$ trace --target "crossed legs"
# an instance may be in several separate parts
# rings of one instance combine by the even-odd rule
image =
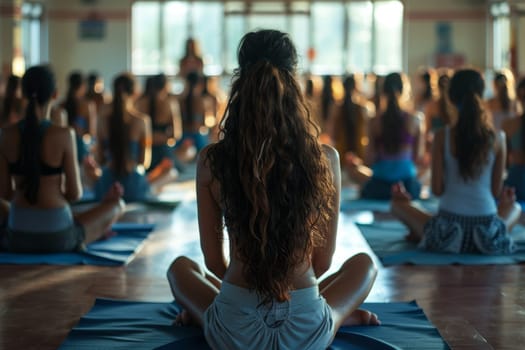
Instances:
[[[75,219],[81,224],[85,231],[85,239],[84,243],[88,244],[108,235],[108,231],[113,223],[117,221],[117,220],[124,210],[124,202],[121,198],[123,194],[123,189],[121,185],[115,182],[110,189],[103,200],[92,208],[84,212],[75,215]]]

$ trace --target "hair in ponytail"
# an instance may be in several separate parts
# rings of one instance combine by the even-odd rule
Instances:
[[[450,84],[450,77],[448,72],[444,72],[439,75],[438,82],[438,87],[440,95],[438,101],[438,110],[439,116],[446,125],[451,125],[454,119],[455,121],[453,107],[450,102],[449,95],[448,97],[448,92]]]
[[[360,106],[353,102],[352,97],[354,91],[356,87],[356,83],[354,75],[350,75],[345,78],[343,83],[344,89],[344,96],[342,108],[343,115],[342,116],[346,139],[347,151],[355,152],[359,149],[360,141],[360,135],[358,135],[358,117]]]
[[[186,77],[186,80],[188,84],[188,93],[184,100],[183,118],[182,118],[184,122],[190,123],[194,121],[194,108],[195,88],[199,81],[199,73],[191,71]]]
[[[125,96],[129,96],[133,94],[135,81],[130,74],[124,73],[114,79],[113,90],[114,94],[112,114],[109,119],[109,150],[111,155],[112,169],[117,178],[125,177],[129,172],[127,167],[130,156],[129,153],[129,126],[124,122],[125,108]]]
[[[16,106],[17,98],[16,94],[19,87],[21,83],[21,78],[15,75],[10,75],[8,78],[5,91],[2,111],[1,122],[6,124],[9,120],[12,111],[16,108],[21,110],[21,106]]]
[[[489,122],[487,114],[483,106],[482,97],[485,85],[482,76],[478,71],[470,69],[464,69],[456,72],[452,78],[450,84],[449,95],[452,102],[458,109],[458,120],[455,127],[455,154],[458,161],[460,174],[465,181],[478,178],[483,168],[487,161],[490,150],[493,146],[495,135],[493,128]]]
[[[157,98],[158,94],[161,90],[165,88],[167,81],[167,77],[163,74],[158,74],[148,79],[149,83],[145,92],[149,100],[149,115],[152,121],[152,123],[154,126],[156,121],[157,115]]]
[[[289,299],[292,271],[307,259],[313,248],[322,244],[331,214],[338,204],[332,202],[334,190],[327,160],[312,130],[318,130],[311,120],[306,102],[294,75],[297,62],[297,55],[294,45],[286,34],[273,30],[263,30],[246,34],[241,41],[238,52],[239,69],[235,73],[230,96],[221,127],[221,141],[209,148],[208,157],[213,175],[220,183],[225,222],[230,236],[235,242],[238,256],[245,266],[243,273],[248,284],[267,302],[274,300],[281,301]]]
[[[75,126],[78,116],[78,105],[76,95],[77,91],[81,88],[84,82],[84,78],[80,72],[74,72],[69,75],[69,84],[65,102],[64,103],[64,109],[66,110],[68,117],[68,122],[69,126]]]
[[[37,114],[37,107],[44,107],[51,99],[56,89],[54,76],[48,66],[36,66],[28,69],[22,79],[22,90],[24,95],[28,100],[25,117],[24,126],[21,133],[19,162],[20,161],[23,179],[22,186],[26,200],[31,204],[35,204],[38,198],[41,170],[41,136],[39,125],[39,120]]]
[[[493,80],[495,88],[497,92],[497,98],[501,106],[504,111],[509,111],[511,107],[511,101],[509,93],[507,76],[502,72],[496,72]]]
[[[383,92],[387,98],[387,106],[386,110],[381,117],[381,136],[384,152],[388,154],[394,154],[399,152],[402,148],[403,134],[406,128],[406,121],[403,115],[398,101],[399,97],[403,90],[403,84],[401,75],[398,73],[390,73],[385,77],[383,85]]]

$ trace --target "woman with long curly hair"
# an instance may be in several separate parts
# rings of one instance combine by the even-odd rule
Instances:
[[[449,96],[458,111],[458,119],[453,125],[444,127],[436,133],[432,157],[432,192],[441,198],[438,215],[432,216],[413,206],[408,195],[401,184],[393,186],[392,213],[409,227],[410,233],[406,238],[420,243],[420,247],[433,251],[455,253],[510,254],[514,249],[513,240],[508,234],[519,218],[521,210],[515,201],[514,188],[503,188],[503,178],[506,155],[505,136],[503,132],[495,131],[484,108],[482,98],[484,87],[484,80],[479,72],[466,68],[455,73],[450,82]],[[499,198],[499,202],[496,206],[495,198]]]
[[[332,147],[319,145],[300,87],[294,76],[297,60],[296,48],[286,34],[271,29],[247,33],[241,41],[238,53],[239,68],[236,73],[222,129],[222,140],[207,147],[200,154],[197,173],[197,198],[201,244],[209,273],[205,272],[199,265],[185,257],[178,257],[169,268],[168,277],[175,298],[185,309],[177,319],[182,324],[194,323],[203,327],[206,339],[213,349],[324,349],[329,346],[338,328],[342,325],[379,323],[376,315],[358,308],[372,287],[376,270],[370,258],[364,254],[357,255],[346,261],[339,271],[323,280],[317,279],[329,269],[335,246],[340,187],[339,155]],[[228,263],[223,253],[223,216],[230,243],[230,258]]]

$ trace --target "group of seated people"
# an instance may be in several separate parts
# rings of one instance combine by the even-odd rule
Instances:
[[[454,72],[447,69],[442,71],[426,70],[416,77],[421,80],[413,101],[407,101],[404,93],[408,84],[402,74],[392,72],[381,79],[381,97],[376,105],[361,95],[356,88],[356,79],[353,75],[344,79],[344,98],[333,103],[322,125],[329,141],[337,148],[341,156],[341,165],[350,181],[357,185],[362,199],[391,200],[392,214],[406,224],[410,232],[406,238],[419,243],[421,247],[434,251],[447,252],[472,252],[488,254],[508,254],[515,250],[511,237],[507,235],[520,218],[521,208],[516,201],[525,201],[525,124],[520,116],[525,106],[525,79],[518,83],[515,100],[512,84],[512,77],[505,71],[495,73],[493,81],[494,97],[484,101],[485,81],[481,73],[473,69],[465,69]],[[420,198],[422,185],[427,185],[433,195],[440,197],[439,212],[434,217],[411,204],[411,200]],[[436,93],[431,92],[434,80],[438,88]]]
[[[93,75],[86,81],[80,71],[69,74],[67,91],[63,99],[58,100],[54,73],[49,66],[42,65],[29,68],[22,78],[12,76],[8,79],[1,107],[0,168],[2,211],[0,222],[7,226],[9,234],[1,239],[9,243],[9,249],[15,251],[64,251],[77,249],[90,242],[107,234],[111,223],[116,220],[124,201],[140,201],[149,199],[166,184],[176,179],[179,168],[212,140],[210,131],[215,126],[219,108],[217,98],[205,87],[206,79],[198,72],[189,72],[183,94],[176,96],[171,93],[168,78],[163,74],[147,77],[143,94],[138,97],[136,79],[129,73],[120,74],[114,78],[111,101],[104,95],[100,79]],[[72,214],[69,204],[80,199],[86,190],[94,194],[94,200],[101,203],[88,212],[78,216]],[[48,236],[39,234],[42,230],[61,239],[52,240]],[[55,242],[50,245],[41,242]]]
[[[377,272],[371,259],[364,253],[349,258],[336,273],[321,279],[330,266],[336,245],[341,185],[341,164],[353,180],[362,184],[362,197],[392,200],[392,213],[409,226],[409,238],[429,250],[458,253],[507,254],[515,249],[508,233],[521,215],[513,179],[521,180],[525,138],[522,118],[509,117],[505,111],[514,106],[508,97],[487,103],[482,100],[485,84],[482,74],[473,69],[461,69],[440,79],[441,97],[415,104],[428,118],[400,103],[405,86],[403,75],[395,72],[384,77],[380,90],[382,96],[371,114],[351,77],[345,80],[346,91],[342,103],[323,103],[317,108],[302,90],[296,75],[297,53],[287,34],[272,30],[262,30],[244,35],[238,50],[239,69],[235,73],[219,141],[206,146],[204,117],[205,105],[200,103],[199,77],[188,73],[187,90],[179,100],[170,96],[164,75],[149,79],[143,96],[135,100],[135,80],[127,73],[114,79],[112,103],[95,105],[87,99],[80,77],[71,74],[68,96],[59,109],[53,102],[56,95],[55,77],[47,65],[29,68],[20,82],[23,97],[6,110],[0,141],[0,221],[7,226],[1,243],[14,252],[52,252],[82,250],[85,244],[109,235],[109,227],[123,211],[123,198],[147,188],[149,183],[173,168],[171,146],[187,139],[199,150],[196,181],[200,241],[208,272],[188,258],[178,256],[168,270],[168,279],[174,296],[184,309],[175,320],[182,325],[195,324],[203,327],[207,341],[213,349],[280,348],[323,349],[330,345],[339,327],[359,324],[380,325],[377,315],[358,308],[370,291]],[[433,217],[411,205],[421,189],[417,175],[430,170],[432,192],[441,198],[440,211]],[[69,204],[81,198],[81,166],[86,177],[93,178],[100,203],[83,213],[73,215]],[[332,146],[320,144],[317,120],[323,130],[329,132],[342,158]],[[223,226],[227,227],[231,253],[228,261],[223,249]],[[496,111],[501,111],[501,125],[494,122]],[[507,164],[509,186],[503,186]],[[95,147],[84,151],[88,139]],[[139,166],[151,170],[145,176]],[[65,114],[70,127],[64,127]],[[326,117],[314,113],[323,110]]]

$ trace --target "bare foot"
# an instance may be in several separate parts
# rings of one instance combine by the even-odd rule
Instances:
[[[122,186],[119,182],[116,182],[112,184],[112,185],[109,189],[105,195],[103,200],[105,201],[109,201],[118,200],[123,196],[124,192],[124,190]]]
[[[187,310],[183,309],[176,317],[173,323],[174,325],[179,326],[196,326],[197,324],[193,319]]]
[[[399,183],[394,184],[391,189],[392,200],[397,201],[411,201],[412,199],[411,195],[407,192],[405,187],[403,183],[401,182],[397,182]]]
[[[362,326],[371,325],[380,325],[381,323],[378,318],[376,314],[364,309],[357,309],[343,322],[342,326],[353,326],[364,325]]]
[[[405,240],[409,242],[418,243],[421,241],[421,237],[419,235],[412,231],[408,231],[410,232],[405,236]]]
[[[498,201],[498,216],[504,220],[507,226],[507,231],[510,232],[515,224],[518,222],[522,211],[521,206],[517,203],[516,199],[515,188],[511,187],[504,187]]]

